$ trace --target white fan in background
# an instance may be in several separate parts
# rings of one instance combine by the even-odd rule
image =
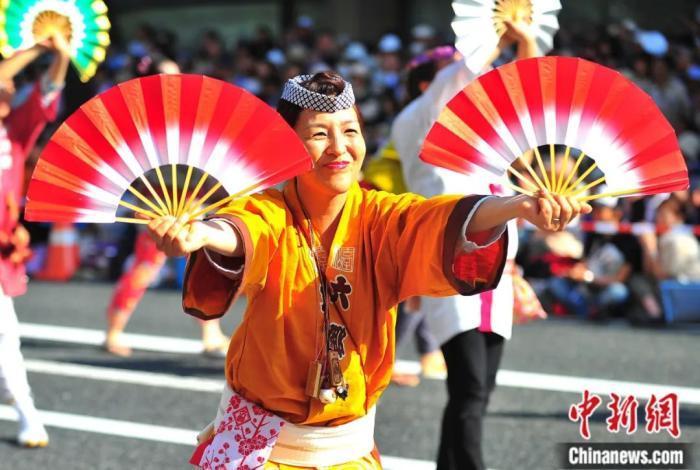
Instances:
[[[522,18],[532,25],[539,51],[543,56],[553,47],[553,37],[559,27],[557,14],[561,7],[560,0],[458,0],[451,4],[456,15],[452,25],[456,37],[456,47],[465,58],[467,66],[476,73],[482,71],[505,30],[504,20],[516,21]]]

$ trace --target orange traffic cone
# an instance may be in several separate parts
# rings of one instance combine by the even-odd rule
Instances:
[[[73,224],[67,223],[55,223],[52,228],[50,233],[46,258],[43,269],[35,274],[35,278],[40,280],[53,281],[66,281],[70,279],[78,268],[80,259],[79,248],[77,241],[77,234]]]

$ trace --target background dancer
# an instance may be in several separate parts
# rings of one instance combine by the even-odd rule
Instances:
[[[26,293],[25,261],[30,257],[28,232],[19,221],[25,160],[46,123],[54,119],[57,113],[58,101],[70,60],[68,44],[62,34],[55,35],[0,62],[0,396],[1,400],[11,402],[19,416],[18,444],[29,447],[43,447],[47,445],[49,438],[33,402],[20,348],[19,327],[12,298]],[[15,94],[13,78],[46,51],[51,51],[54,57],[48,71],[35,85],[31,93],[22,104],[13,109],[11,105]]]
[[[509,238],[508,259],[501,281],[495,290],[470,297],[420,298],[420,311],[412,315],[425,316],[442,349],[447,366],[448,402],[443,415],[438,461],[438,470],[485,469],[481,449],[483,420],[490,395],[494,388],[496,375],[502,357],[504,340],[511,337],[513,313],[513,274],[518,238],[515,220],[508,224]],[[400,156],[408,189],[426,197],[463,192],[465,187],[479,193],[505,195],[500,184],[491,184],[487,181],[475,181],[461,174],[426,164],[419,159],[419,151],[428,132],[447,102],[479,74],[469,69],[453,48],[448,46],[436,49],[415,59],[409,72],[408,82],[409,96],[414,98],[395,119],[392,128],[392,136]],[[518,59],[537,56],[537,48],[534,38],[524,23],[506,23],[508,29],[488,64],[499,57],[503,48],[513,42],[517,43]]]
[[[132,350],[123,339],[123,332],[128,322],[149,286],[157,276],[165,263],[167,257],[157,247],[146,231],[140,231],[134,245],[134,258],[132,264],[123,272],[118,281],[107,309],[107,328],[104,346],[105,350],[112,354],[123,357],[128,357],[132,354]],[[201,328],[201,335],[204,355],[215,357],[225,357],[229,339],[222,331],[219,320],[205,321],[197,320]]]

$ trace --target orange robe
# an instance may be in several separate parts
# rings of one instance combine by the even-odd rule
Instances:
[[[343,424],[365,415],[389,384],[395,357],[395,323],[397,302],[412,296],[439,296],[475,294],[496,287],[505,263],[507,236],[505,232],[492,245],[455,257],[456,248],[463,238],[463,224],[480,196],[444,196],[428,199],[412,194],[395,195],[379,191],[363,190],[356,184],[350,189],[331,247],[325,272],[329,283],[332,303],[330,313],[332,343],[341,356],[341,366],[349,388],[348,399],[325,405],[305,394],[307,371],[323,346],[321,299],[318,278],[305,233],[308,228],[292,181],[282,192],[271,189],[236,201],[216,215],[228,219],[242,235],[245,254],[242,275],[230,276],[215,267],[202,251],[193,253],[188,261],[183,293],[183,306],[186,312],[203,319],[217,318],[224,314],[239,294],[246,294],[248,304],[242,321],[232,338],[226,361],[226,378],[231,387],[244,397],[290,422],[318,426]],[[478,243],[492,236],[493,231],[470,235],[469,239]]]

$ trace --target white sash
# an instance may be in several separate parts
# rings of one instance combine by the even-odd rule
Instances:
[[[314,426],[296,425],[276,416],[246,400],[226,384],[222,394],[215,420],[198,435],[200,445],[213,436],[212,442],[208,444],[197,464],[202,468],[208,468],[208,464],[223,464],[227,470],[237,468],[238,464],[249,461],[259,465],[262,459],[282,464],[306,467],[333,466],[356,460],[370,454],[374,448],[374,428],[376,408],[372,407],[365,416],[339,426]],[[255,437],[248,434],[246,429],[247,424],[236,426],[237,422],[242,422],[241,413],[254,418],[260,417],[260,424],[264,423],[264,429],[254,429]],[[260,440],[259,435],[265,436],[265,445],[251,447],[241,446],[243,439],[252,442],[256,439]]]
[[[283,427],[270,457],[270,461],[289,465],[307,467],[329,466],[336,465],[356,460],[371,453],[374,447],[374,430],[376,407],[372,407],[366,415],[343,425],[322,427],[299,425],[288,423]]]

